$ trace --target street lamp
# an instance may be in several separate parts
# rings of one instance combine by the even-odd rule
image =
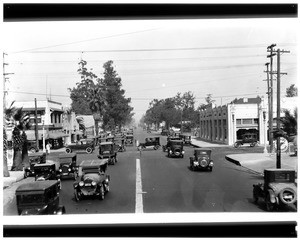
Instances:
[[[233,134],[233,145],[235,142],[235,106],[236,105],[232,104],[230,110],[231,108],[232,120],[232,127],[233,129],[232,128]]]
[[[43,152],[46,152],[45,143],[45,130],[44,125],[45,119],[44,121],[44,116],[42,116],[42,124],[43,138]]]
[[[267,109],[263,108],[263,114],[264,128],[264,154],[268,154],[267,148],[266,145],[266,110]]]

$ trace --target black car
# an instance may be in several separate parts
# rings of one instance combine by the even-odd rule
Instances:
[[[131,134],[127,134],[126,137],[125,144],[128,145],[133,145],[134,141],[134,136]]]
[[[118,149],[118,152],[122,152],[126,151],[125,144],[125,138],[121,136],[119,137],[120,136],[116,137],[115,138],[114,142]]]
[[[28,183],[23,184],[18,187],[15,192],[16,196],[17,210],[19,215],[41,215],[54,214],[58,215],[65,214],[65,207],[59,204],[59,184],[57,180],[50,180],[48,181],[39,181]]]
[[[168,151],[171,145],[170,146],[170,141],[175,140],[181,140],[181,138],[179,137],[168,136],[167,139],[167,144],[162,146],[162,148],[163,152]]]
[[[189,145],[191,145],[191,135],[187,134],[180,134],[179,137],[183,140],[184,144]]]
[[[296,178],[296,171],[289,169],[264,169],[264,183],[253,184],[253,194],[254,202],[257,203],[259,199],[262,199],[265,203],[267,211],[272,211],[286,205],[293,205],[297,206],[297,184],[295,180]]]
[[[138,150],[152,149],[156,150],[161,146],[160,143],[160,138],[158,137],[153,137],[151,138],[147,138],[145,139],[145,143],[140,143],[138,147]]]
[[[211,158],[211,152],[213,152],[209,149],[199,148],[201,149],[196,149],[194,150],[194,154],[191,158],[190,156],[190,169],[194,171],[195,170],[205,170],[212,171],[213,167],[213,161]]]
[[[234,144],[234,147],[237,148],[245,144],[249,144],[251,148],[252,147],[253,147],[257,145],[258,143],[258,138],[256,133],[246,133],[242,135],[242,139],[237,140]]]
[[[95,147],[95,139],[82,139],[74,143],[73,143],[66,145],[66,153],[71,153],[75,151],[84,151],[89,154],[90,154],[94,151]]]
[[[167,150],[168,152],[168,157],[179,157],[183,158],[184,157],[183,142],[182,140],[170,140],[169,142],[169,146]]]
[[[34,165],[35,182],[36,181],[42,181],[53,180],[57,180],[59,184],[59,189],[61,189],[62,185],[61,187],[60,175],[57,173],[56,168],[56,164],[54,163],[41,163],[43,164],[38,164]]]
[[[109,186],[110,176],[105,173],[108,165],[107,158],[102,160],[85,160],[80,164],[79,169],[79,173],[80,179],[73,183],[75,200],[79,201],[85,196],[97,196],[102,201],[105,197],[105,193],[109,192],[110,190]]]
[[[113,142],[101,142],[99,145],[99,151],[98,158],[101,159],[106,159],[108,160],[108,164],[113,165],[118,161],[117,158],[117,154],[118,150]]]
[[[25,178],[30,176],[34,176],[34,165],[44,163],[46,163],[46,153],[42,152],[37,152],[33,153],[29,153],[28,155],[29,159],[29,167],[25,168],[24,171],[24,176]]]
[[[76,180],[78,170],[77,163],[77,157],[76,153],[72,153],[66,154],[62,153],[64,154],[59,154],[59,169],[60,179],[71,176],[72,177]]]

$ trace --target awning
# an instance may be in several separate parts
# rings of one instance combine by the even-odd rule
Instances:
[[[68,137],[69,135],[62,132],[51,132],[48,134],[48,138],[51,139],[56,139],[64,137]]]
[[[72,134],[79,135],[83,135],[83,132],[79,131],[74,131],[76,132],[72,132]]]

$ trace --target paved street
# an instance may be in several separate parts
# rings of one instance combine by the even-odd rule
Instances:
[[[112,213],[133,213],[137,212],[152,213],[225,212],[264,212],[265,208],[263,203],[254,204],[252,198],[252,185],[263,180],[261,176],[250,171],[240,166],[235,165],[225,160],[225,155],[234,153],[257,152],[262,152],[262,147],[257,147],[253,148],[247,147],[236,149],[225,145],[222,147],[213,147],[212,157],[214,161],[214,167],[212,172],[202,172],[198,171],[194,172],[189,169],[189,158],[193,153],[194,147],[190,146],[185,147],[185,154],[184,158],[168,158],[166,153],[161,150],[147,150],[140,152],[134,147],[128,146],[126,152],[118,153],[118,162],[114,165],[109,165],[107,173],[111,176],[110,191],[105,197],[103,201],[96,198],[86,198],[77,203],[74,199],[73,188],[74,180],[70,179],[63,180],[63,187],[60,193],[60,201],[66,208],[67,214]],[[4,207],[4,215],[17,215],[15,198],[11,198]],[[143,142],[146,136],[159,136],[156,133],[148,134],[140,129],[135,132],[135,137],[139,142]],[[78,163],[86,159],[95,159],[97,155],[97,150],[93,154],[77,153]],[[32,177],[23,180],[4,190],[4,199],[6,191],[12,191],[23,182],[33,181]],[[137,174],[137,162],[140,162],[140,180]],[[161,144],[165,144],[166,138],[159,135],[161,139]],[[137,189],[137,181],[140,181],[141,189]],[[54,159],[57,153],[51,153],[51,158]],[[283,211],[295,211],[295,209],[291,208]]]

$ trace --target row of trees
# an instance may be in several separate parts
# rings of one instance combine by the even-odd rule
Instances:
[[[155,124],[157,127],[161,122],[165,122],[167,128],[173,127],[181,127],[181,122],[183,122],[182,126],[185,130],[189,131],[191,128],[195,127],[199,124],[198,111],[204,108],[209,104],[213,102],[211,94],[208,94],[206,98],[206,104],[202,104],[195,109],[195,97],[192,92],[189,91],[182,94],[178,93],[173,97],[159,100],[155,99],[150,102],[149,107],[145,114],[140,121],[141,125],[146,124],[146,125]]]
[[[70,97],[72,101],[71,108],[75,113],[84,115],[93,114],[95,123],[96,133],[99,133],[98,124],[101,119],[103,123],[102,128],[106,130],[113,130],[116,126],[120,127],[130,123],[132,121],[133,113],[132,114],[133,109],[130,105],[131,99],[125,97],[125,90],[122,89],[121,79],[118,75],[113,66],[113,61],[107,61],[103,66],[104,69],[103,78],[99,78],[92,72],[92,68],[89,72],[86,67],[87,62],[82,59],[79,63],[79,67],[78,72],[81,77],[81,82],[76,83],[76,87],[69,88],[70,93]]]

